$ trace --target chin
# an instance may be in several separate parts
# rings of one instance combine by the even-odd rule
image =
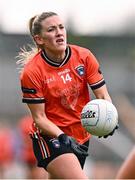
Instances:
[[[57,47],[57,51],[65,51],[67,47],[67,46],[64,45],[62,46]]]

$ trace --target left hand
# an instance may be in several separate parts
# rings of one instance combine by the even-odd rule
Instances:
[[[75,139],[71,137],[66,135],[67,134],[62,133],[64,134],[60,134],[58,137],[59,142],[63,144],[64,144],[72,149],[73,153],[78,154],[84,156],[88,156],[87,149],[88,151],[88,147],[84,145],[79,144]]]

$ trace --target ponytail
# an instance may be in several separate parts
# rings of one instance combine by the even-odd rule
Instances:
[[[29,50],[29,51],[25,48],[27,47],[22,48],[17,57],[18,60],[17,63],[19,65],[19,69],[21,72],[25,64],[27,64],[30,59],[38,52],[39,52],[39,50],[43,48],[42,45],[38,45],[36,41],[34,40],[34,36],[36,35],[40,35],[42,28],[41,22],[47,18],[58,14],[54,13],[55,12],[43,12],[42,14],[33,16],[29,21],[29,29],[31,36],[33,39],[35,46],[29,45],[28,44]]]
[[[33,32],[32,29],[33,23],[35,19],[37,16],[36,15],[32,17],[29,21],[29,29],[31,36],[33,36]]]
[[[35,54],[39,51],[39,47],[34,46],[29,44],[28,46],[29,50],[24,46],[23,48],[20,48],[20,52],[19,52],[17,57],[16,55],[16,59],[18,59],[16,63],[18,66],[19,73],[21,73],[24,67],[29,61],[32,57],[34,57]],[[29,21],[29,30],[32,37],[33,37],[33,29],[32,31],[33,23],[34,21],[37,16],[33,16]]]
[[[29,50],[26,49],[26,47],[21,48],[19,53],[17,57],[16,55],[17,62],[16,63],[18,66],[19,73],[21,73],[24,67],[35,55],[39,50],[38,49],[38,48],[31,45],[29,45]]]

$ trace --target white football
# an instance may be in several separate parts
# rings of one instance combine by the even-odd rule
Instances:
[[[107,135],[111,132],[112,132],[114,128],[115,128],[118,123],[118,113],[116,107],[110,102],[106,100],[102,99],[94,99],[86,104],[82,110],[81,115],[81,121],[82,125],[86,130],[88,132],[93,135],[98,136],[103,136]]]

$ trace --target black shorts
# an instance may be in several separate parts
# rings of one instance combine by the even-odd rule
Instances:
[[[33,146],[34,153],[38,163],[38,167],[42,167],[46,169],[48,164],[54,159],[59,156],[66,153],[73,153],[72,149],[69,146],[69,148],[63,144],[64,145],[61,145],[57,138],[51,138],[47,136],[37,134],[36,132],[31,138],[32,138]],[[84,162],[85,164],[86,157],[76,155],[80,163],[82,168],[84,167]],[[84,145],[89,146],[89,141],[88,141],[84,143]]]

